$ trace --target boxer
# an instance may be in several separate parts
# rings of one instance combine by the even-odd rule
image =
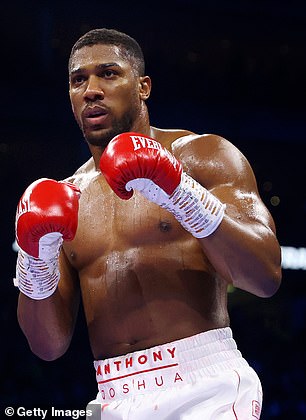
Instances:
[[[20,248],[17,264],[15,284],[19,287],[18,320],[33,352],[44,360],[55,360],[67,351],[73,334],[80,298],[84,306],[98,389],[95,403],[99,404],[99,416],[104,419],[260,419],[262,392],[260,380],[238,349],[232,334],[227,307],[227,292],[229,284],[263,298],[274,295],[281,284],[280,250],[272,217],[260,198],[252,168],[244,155],[228,140],[213,134],[197,134],[181,129],[172,130],[156,128],[150,124],[147,102],[151,92],[151,78],[146,75],[142,49],[133,38],[116,30],[96,29],[85,34],[73,46],[69,61],[69,90],[73,113],[93,156],[65,181],[39,180],[30,186],[19,204],[16,219],[16,236]]]

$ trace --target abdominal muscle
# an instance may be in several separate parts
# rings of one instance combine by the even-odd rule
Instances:
[[[153,247],[130,249],[125,252],[114,251],[100,259],[89,270],[84,272],[80,277],[83,301],[91,345],[95,359],[108,358],[184,338],[210,329],[228,326],[228,316],[226,306],[226,288],[225,284],[211,275],[207,270],[204,263],[200,264],[191,258],[186,257],[188,250],[187,244],[179,244],[175,243],[163,248]],[[104,270],[101,276],[101,266]]]
[[[64,249],[71,263],[78,271],[84,309],[87,322],[91,347],[95,359],[109,358],[187,337],[210,329],[228,326],[227,299],[227,285],[218,277],[205,255],[197,239],[183,229],[171,214],[146,200],[136,192],[130,200],[121,200],[114,195],[101,177],[97,177],[82,193],[80,201],[79,224],[76,238]]]

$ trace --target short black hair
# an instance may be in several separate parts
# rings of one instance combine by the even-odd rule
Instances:
[[[92,46],[98,44],[110,45],[114,45],[119,47],[124,58],[126,58],[133,61],[133,66],[140,77],[145,75],[145,63],[144,56],[142,50],[140,46],[136,40],[130,36],[124,33],[114,29],[101,28],[91,30],[79,38],[77,42],[73,45],[70,56],[69,61],[69,71],[71,68],[72,57],[76,51],[86,46]]]

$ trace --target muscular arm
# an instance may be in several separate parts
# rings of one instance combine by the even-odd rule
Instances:
[[[202,136],[186,142],[183,137],[172,146],[176,157],[182,161],[187,172],[222,201],[227,206],[224,218],[220,226],[212,235],[199,240],[205,253],[210,260],[217,273],[230,284],[261,297],[267,297],[273,295],[279,287],[281,278],[280,257],[280,248],[275,235],[275,228],[273,219],[259,196],[255,179],[252,169],[244,156],[230,143],[223,139],[216,136]]]
[[[40,300],[34,300],[20,293],[19,297],[17,313],[20,326],[28,340],[30,347],[34,354],[45,360],[53,360],[64,354],[70,344],[77,316],[79,301],[79,288],[76,274],[69,264],[63,250],[60,257],[60,266],[61,278],[57,290],[50,297]]]

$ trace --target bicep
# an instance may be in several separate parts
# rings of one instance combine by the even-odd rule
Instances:
[[[275,233],[275,226],[274,221],[269,211],[263,202],[256,189],[250,190],[252,189],[244,190],[236,186],[238,185],[221,185],[213,188],[210,191],[219,198],[222,202],[226,204],[226,214],[233,220],[239,223],[244,224],[256,226],[260,229],[267,229]]]
[[[231,143],[225,139],[214,135],[198,136],[191,142],[178,148],[177,152],[179,159],[181,159],[185,170],[201,184],[216,196],[226,205],[226,211],[227,215],[241,223],[247,223],[270,228],[274,233],[275,229],[272,217],[262,200],[258,192],[257,183],[253,170],[246,157]]]
[[[226,204],[226,212],[231,218],[246,224],[251,224],[251,225],[270,230],[275,234],[275,227],[273,219],[270,213],[261,198],[258,190],[256,178],[252,168],[245,156],[240,151],[230,144],[223,151],[222,170],[211,177],[210,191],[217,196],[220,200]]]

